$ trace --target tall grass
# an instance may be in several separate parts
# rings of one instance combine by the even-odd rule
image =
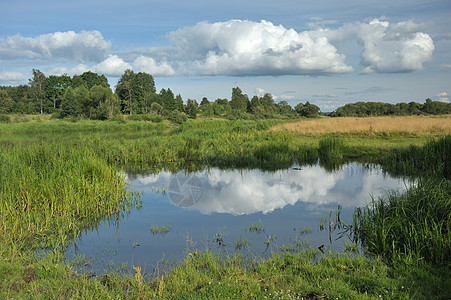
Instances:
[[[320,160],[324,163],[338,163],[342,161],[344,152],[344,145],[343,141],[337,138],[332,137],[328,137],[320,140],[319,143],[318,153]]]
[[[447,266],[451,261],[451,182],[447,180],[437,181],[438,180],[421,180],[418,185],[410,188],[403,194],[392,193],[385,199],[374,200],[369,207],[358,213],[359,230],[358,235],[364,246],[370,253],[383,256],[388,262],[393,263],[401,262],[411,264],[417,264],[424,261],[437,265]]]
[[[384,167],[387,170],[394,173],[405,174],[435,176],[451,179],[451,135],[450,134],[434,140],[430,140],[423,146],[410,146],[406,148],[395,149],[378,160]]]
[[[2,241],[12,242],[16,248],[25,248],[39,245],[43,242],[48,243],[53,239],[68,235],[74,235],[84,227],[94,224],[106,215],[123,214],[127,204],[131,204],[132,195],[127,194],[125,182],[123,176],[119,174],[118,170],[97,157],[92,150],[85,146],[81,145],[76,146],[56,143],[52,144],[36,143],[31,145],[4,147],[0,153],[0,234]]]
[[[6,124],[0,122],[0,134],[13,133],[50,133],[84,132],[105,131],[126,131],[147,130],[172,126],[167,123],[137,122],[138,121],[130,122],[103,121],[85,120],[81,120],[76,122],[72,122],[63,120],[52,120],[43,122],[40,120],[32,120],[25,122],[13,122]]]
[[[417,180],[415,186],[410,186],[404,194],[391,193],[384,199],[373,199],[372,205],[365,209],[356,211],[356,220],[359,226],[358,236],[369,252],[383,256],[390,262],[402,261],[409,262],[419,262],[424,261],[437,265],[449,265],[451,257],[451,182],[449,177],[450,171],[451,136],[448,135],[440,139],[431,141],[422,147],[412,147],[389,154],[385,161],[386,165],[402,173],[408,172],[425,176],[421,179]]]

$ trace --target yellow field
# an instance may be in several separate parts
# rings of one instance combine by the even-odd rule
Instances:
[[[330,133],[351,134],[378,135],[406,134],[417,135],[436,135],[451,134],[451,114],[444,116],[394,116],[372,117],[348,117],[324,118],[279,124],[270,129],[273,131],[282,131],[310,135],[321,135]]]

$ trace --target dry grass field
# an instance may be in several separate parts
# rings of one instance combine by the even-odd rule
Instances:
[[[321,135],[333,133],[340,134],[377,135],[425,135],[430,136],[447,134],[451,134],[451,114],[444,116],[393,116],[371,117],[348,117],[326,118],[299,121],[279,124],[271,128],[272,131],[281,131],[306,135]]]

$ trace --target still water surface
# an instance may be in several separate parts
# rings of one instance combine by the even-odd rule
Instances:
[[[224,170],[210,168],[200,172],[188,173],[182,171],[178,173],[162,172],[158,174],[130,174],[126,176],[130,189],[143,193],[142,207],[132,209],[131,213],[118,222],[103,221],[95,230],[85,232],[68,251],[69,260],[76,253],[93,261],[91,268],[97,274],[106,271],[111,262],[117,265],[124,263],[141,266],[145,272],[151,273],[162,262],[178,262],[195,249],[203,250],[207,248],[228,253],[240,252],[251,257],[265,257],[273,251],[300,249],[308,245],[315,248],[325,244],[325,250],[343,251],[347,237],[335,240],[339,232],[335,232],[330,243],[328,230],[320,231],[320,223],[329,224],[329,212],[337,212],[338,204],[342,207],[341,220],[351,225],[354,208],[363,206],[371,201],[371,196],[377,198],[392,190],[403,191],[407,185],[403,180],[391,177],[376,166],[370,167],[352,163],[330,173],[319,166],[294,166],[290,169],[271,172],[256,170]],[[167,226],[170,232],[164,234],[152,232],[152,228]],[[246,246],[237,250],[238,241],[246,242]],[[254,225],[263,231],[249,230]]]

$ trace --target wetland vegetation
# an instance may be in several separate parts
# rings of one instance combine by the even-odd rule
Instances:
[[[450,167],[451,140],[449,116],[433,117],[418,116],[407,119],[423,130],[397,125],[385,127],[387,119],[371,118],[371,125],[359,130],[348,123],[349,118],[324,118],[287,123],[283,120],[233,120],[208,118],[189,119],[181,124],[165,120],[156,122],[127,120],[85,121],[46,120],[40,117],[24,122],[0,123],[0,294],[2,298],[125,298],[129,299],[168,298],[337,298],[446,298],[450,293],[451,222]],[[144,280],[145,275],[139,266],[133,266],[133,272],[104,274],[91,278],[85,274],[77,274],[72,263],[65,259],[65,248],[84,229],[96,226],[103,218],[115,223],[133,207],[140,207],[142,199],[140,193],[127,190],[124,171],[149,170],[156,173],[160,171],[201,170],[208,166],[225,169],[240,168],[259,168],[265,170],[289,168],[295,163],[300,166],[320,163],[331,170],[348,161],[379,164],[387,172],[416,178],[416,184],[402,194],[391,193],[384,199],[375,199],[369,207],[356,211],[352,231],[354,240],[361,244],[365,255],[338,253],[322,253],[320,249],[305,247],[299,252],[271,252],[274,238],[261,223],[249,224],[249,231],[260,232],[267,241],[269,257],[265,259],[249,260],[237,254],[223,256],[208,249],[187,249],[186,258],[168,273],[150,281]],[[153,231],[159,235],[171,230],[169,225],[156,224]],[[243,238],[236,241],[236,247],[247,247],[247,241]],[[425,129],[421,124],[430,119],[436,123]],[[330,123],[341,132],[323,130]]]

